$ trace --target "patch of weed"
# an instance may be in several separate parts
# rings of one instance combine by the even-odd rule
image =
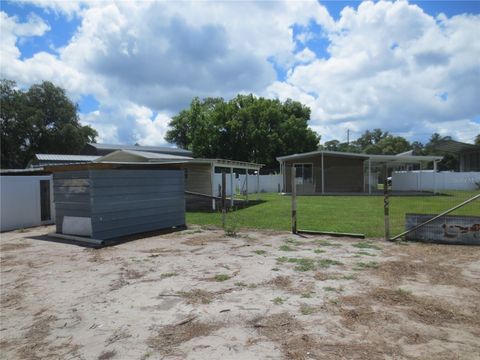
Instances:
[[[218,274],[216,275],[215,275],[214,279],[219,282],[222,282],[230,279],[231,277],[229,275],[225,274]]]
[[[296,264],[298,265],[294,267],[294,270],[304,272],[308,271],[315,270],[315,262],[313,259],[303,258],[301,259],[297,259]]]
[[[280,305],[284,303],[285,301],[285,299],[281,297],[277,297],[273,299],[272,302],[277,305]]]
[[[302,315],[309,315],[315,312],[316,312],[316,308],[305,305],[303,305],[300,307],[300,311]]]
[[[275,267],[270,270],[274,271],[279,271],[280,269],[276,267]]]
[[[335,288],[336,287],[327,286],[323,288],[326,291],[331,292],[335,292],[339,293],[343,291],[344,290],[343,287]]]
[[[408,296],[412,294],[412,292],[408,290],[400,288],[398,288],[395,292],[397,295],[402,296]]]
[[[250,285],[249,283],[247,287],[250,289],[254,289],[257,288],[257,284],[251,283]]]
[[[351,246],[362,249],[370,249],[381,250],[382,248],[370,242],[359,242]]]
[[[306,292],[301,294],[301,298],[310,298],[312,297],[312,293],[310,292]]]
[[[284,263],[288,261],[288,258],[284,256],[283,257],[279,257],[276,259],[278,263]]]
[[[364,251],[359,251],[354,255],[357,257],[366,255],[364,256],[375,256],[377,255]]]
[[[324,253],[327,251],[320,249],[314,249],[314,251],[313,249],[314,253],[319,254],[320,253]]]
[[[288,239],[284,241],[287,243],[293,245],[301,245],[302,243],[301,241],[294,239]]]
[[[279,247],[279,250],[284,251],[296,251],[293,248],[288,245],[283,245]]]
[[[355,280],[356,278],[356,276],[354,275],[344,275],[342,278],[342,279],[347,280]]]
[[[378,263],[374,261],[369,261],[371,262],[358,262],[354,268],[354,270],[372,269],[375,269],[379,267]]]
[[[322,260],[318,260],[318,265],[322,268],[327,268],[331,266],[332,265],[342,265],[344,264],[336,260],[326,259],[320,259]]]
[[[266,251],[264,250],[254,250],[253,252],[258,255],[262,255],[266,254]]]
[[[246,287],[247,285],[246,283],[242,282],[235,282],[234,285],[240,287]]]
[[[320,240],[316,240],[316,243],[320,246],[325,246],[340,247],[343,245],[338,243],[333,243],[327,240],[323,239],[318,239]]]
[[[168,273],[164,273],[160,275],[162,276],[160,276],[162,279],[171,277],[176,276],[178,276],[178,273],[174,272],[170,272]]]

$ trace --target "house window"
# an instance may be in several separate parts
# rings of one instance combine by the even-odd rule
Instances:
[[[302,184],[313,184],[313,164],[309,163],[305,164],[294,164],[296,177],[295,175],[297,185]]]

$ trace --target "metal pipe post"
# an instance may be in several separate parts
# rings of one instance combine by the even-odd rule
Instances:
[[[296,180],[295,168],[296,167],[292,166],[291,177],[292,186],[291,199],[292,202],[291,207],[292,229],[292,233],[295,234],[297,233],[297,206],[296,193],[296,189],[295,178]]]

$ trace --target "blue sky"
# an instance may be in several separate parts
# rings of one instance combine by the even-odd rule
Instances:
[[[169,119],[187,105],[194,96],[220,96],[229,98],[240,92],[284,99],[291,98],[301,101],[312,108],[311,126],[326,140],[343,137],[348,128],[354,137],[371,128],[379,127],[410,139],[424,141],[435,131],[469,142],[480,130],[480,111],[474,93],[480,93],[479,52],[478,42],[472,32],[479,31],[480,1],[421,1],[381,2],[334,1],[235,3],[221,2],[199,3],[121,2],[43,2],[35,0],[22,2],[2,1],[1,76],[15,80],[22,88],[46,79],[63,87],[79,105],[82,121],[96,128],[100,134],[100,141],[153,144],[162,144]]]

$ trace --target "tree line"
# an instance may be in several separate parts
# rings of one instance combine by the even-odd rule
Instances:
[[[222,98],[208,98],[201,100],[195,97],[189,107],[173,117],[170,123],[170,129],[166,135],[166,140],[178,146],[192,150],[194,157],[231,159],[241,161],[260,163],[265,164],[267,168],[277,168],[278,164],[276,160],[278,156],[317,150],[320,138],[308,125],[310,118],[310,109],[298,101],[288,100],[282,102],[276,99],[268,99],[251,95],[238,95],[227,102]]]
[[[94,142],[98,134],[91,126],[82,126],[79,121],[78,106],[67,97],[65,90],[49,82],[33,85],[27,90],[18,89],[15,82],[3,79],[0,82],[0,118],[1,168],[24,168],[33,158],[35,153],[77,154],[88,142]]]
[[[415,155],[445,155],[444,160],[438,165],[441,170],[458,170],[458,161],[455,156],[437,151],[434,147],[441,142],[452,138],[434,133],[424,145],[418,141],[410,142],[404,138],[379,129],[367,130],[357,139],[348,143],[330,139],[320,146],[320,135],[313,131],[309,126],[311,112],[309,108],[297,101],[289,99],[283,102],[277,99],[268,99],[250,95],[239,95],[227,101],[222,98],[194,98],[187,109],[182,110],[172,118],[165,140],[182,148],[192,150],[194,157],[213,158],[220,158],[265,164],[268,170],[278,169],[276,158],[280,156],[319,150],[374,154],[396,154],[412,150]],[[89,142],[95,142],[98,133],[91,127],[80,125],[77,105],[67,97],[65,90],[49,82],[36,84],[25,90],[18,89],[14,81],[2,79],[0,83],[1,168],[24,168],[36,153],[76,154]],[[480,146],[480,133],[475,140]]]

